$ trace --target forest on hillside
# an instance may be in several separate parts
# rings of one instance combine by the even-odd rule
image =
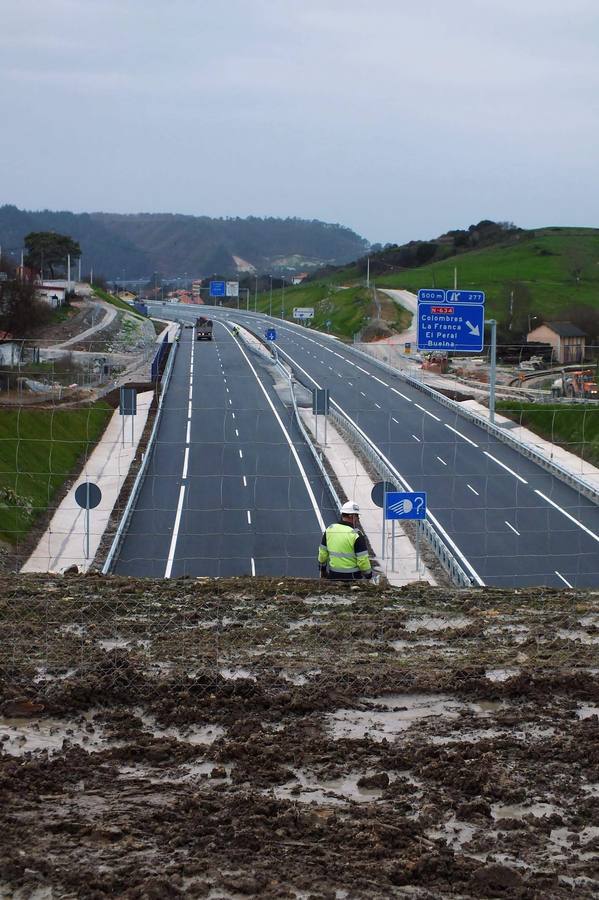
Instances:
[[[125,215],[110,213],[75,213],[63,211],[25,211],[11,205],[0,206],[0,243],[4,254],[19,255],[25,235],[31,232],[52,231],[67,235],[80,243],[86,273],[92,268],[109,279],[139,278],[157,272],[166,275],[206,276],[214,273],[234,275],[237,270],[235,257],[245,261],[259,272],[282,272],[295,270],[309,270],[325,265],[340,265],[363,255],[369,246],[367,241],[345,226],[297,218],[215,218],[174,214],[150,213]]]

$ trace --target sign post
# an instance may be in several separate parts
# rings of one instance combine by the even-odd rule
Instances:
[[[312,390],[312,411],[315,416],[315,439],[318,443],[318,415],[325,415],[324,434],[324,446],[327,447],[327,424],[330,402],[330,394],[329,389],[317,388]]]
[[[371,501],[377,506],[382,509],[383,513],[382,524],[382,536],[381,559],[385,559],[386,525],[385,517],[386,497],[388,493],[393,491],[395,486],[392,482],[384,481],[380,481],[375,484],[371,492]]]
[[[86,513],[85,518],[86,540],[86,559],[90,558],[90,509],[96,508],[100,503],[102,496],[100,488],[95,484],[91,482],[84,482],[78,486],[75,492],[75,500],[79,507],[85,509]]]
[[[314,318],[314,308],[299,308],[297,307],[293,309],[293,318],[300,320],[305,320],[309,319]]]
[[[224,280],[214,280],[210,281],[209,288],[209,296],[213,298],[221,298],[226,296],[226,284]]]

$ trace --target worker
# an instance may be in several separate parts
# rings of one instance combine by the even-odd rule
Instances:
[[[239,334],[239,327],[236,325],[234,325],[232,329],[233,335],[237,337]]]
[[[343,504],[340,513],[340,521],[329,526],[324,532],[318,554],[318,560],[321,576],[328,579],[350,580],[363,578],[368,579],[372,578],[372,570],[365,537],[359,526],[359,506],[353,500]]]

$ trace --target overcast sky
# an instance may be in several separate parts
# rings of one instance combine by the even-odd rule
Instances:
[[[21,0],[0,5],[0,201],[22,207],[116,212],[159,211],[212,215],[292,215],[346,224],[374,242],[426,238],[486,218],[510,220],[523,227],[553,224],[599,226],[599,2],[593,0],[265,0]]]

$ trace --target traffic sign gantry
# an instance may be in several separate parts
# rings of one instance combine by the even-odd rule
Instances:
[[[453,304],[419,301],[418,306],[418,350],[440,350],[471,353],[482,351],[484,339],[484,306],[480,304]]]

